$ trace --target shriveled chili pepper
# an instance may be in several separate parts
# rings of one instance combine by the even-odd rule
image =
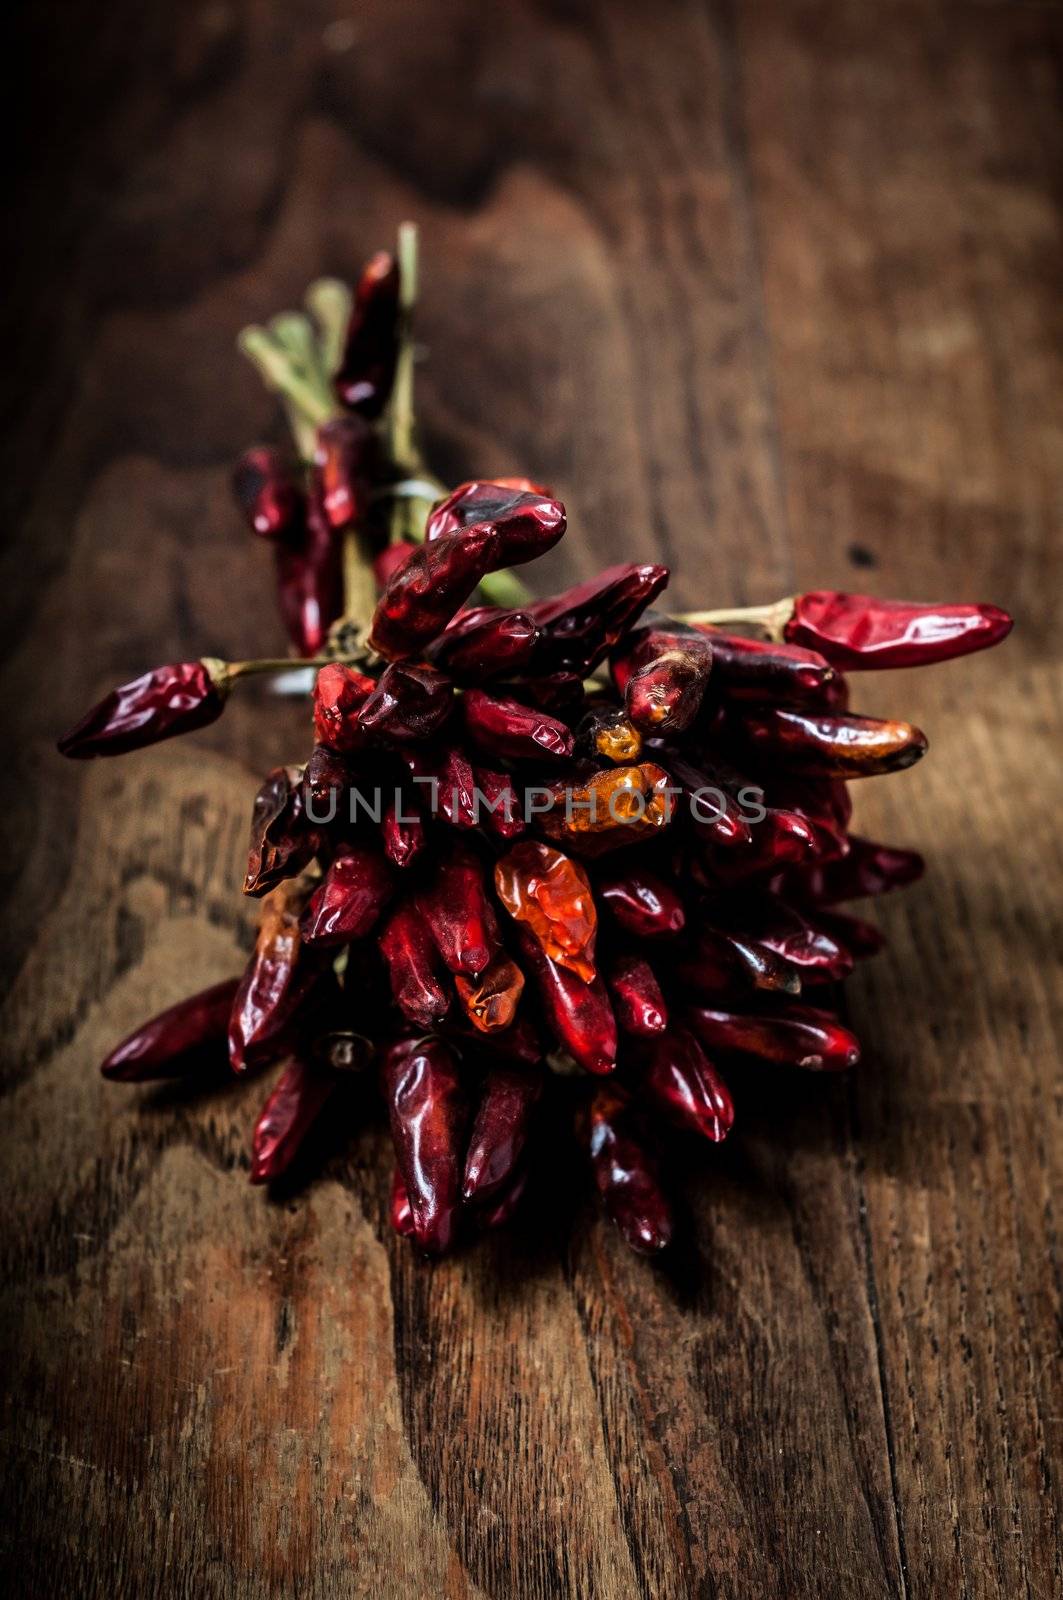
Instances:
[[[274,546],[278,605],[290,638],[300,655],[310,657],[318,655],[325,645],[330,626],[341,615],[343,603],[341,553],[340,542],[325,515],[319,499],[315,494],[308,500],[298,534]]]
[[[606,974],[617,1023],[625,1032],[642,1037],[653,1037],[663,1032],[668,1024],[668,1009],[652,968],[644,958],[632,955],[617,956],[610,965]]]
[[[738,777],[700,760],[694,761],[670,748],[661,753],[660,759],[678,790],[682,813],[688,825],[713,845],[730,849],[748,846],[752,837],[744,806],[745,795],[761,795],[762,791]]]
[[[887,600],[820,589],[796,597],[792,616],[785,626],[785,639],[818,651],[834,665],[848,671],[926,665],[991,647],[1002,641],[1012,629],[1012,618],[998,606],[983,604],[929,604]]]
[[[688,1023],[709,1051],[753,1057],[771,1062],[814,1070],[842,1070],[856,1065],[860,1057],[860,1042],[828,1012],[811,1007],[791,1005],[784,1010],[759,1015],[696,1007],[688,1012]]]
[[[539,818],[541,828],[552,837],[572,846],[585,855],[595,855],[654,836],[671,821],[674,790],[668,773],[650,761],[635,766],[604,768],[583,783],[560,782],[550,786],[554,797],[552,807]]]
[[[481,748],[509,760],[558,759],[570,756],[574,746],[574,735],[563,723],[545,713],[530,709],[514,700],[499,698],[471,688],[461,697],[466,730],[472,740]]]
[[[374,578],[380,591],[385,588],[394,574],[404,565],[409,556],[415,552],[418,546],[409,540],[399,540],[375,554],[373,561]]]
[[[418,547],[391,576],[374,612],[369,643],[383,655],[394,660],[421,654],[497,562],[497,536],[492,524],[479,524]]]
[[[571,671],[557,671],[533,677],[527,677],[508,685],[500,685],[497,692],[566,721],[574,721],[587,702],[582,675]]]
[[[483,869],[477,856],[464,845],[454,842],[440,858],[431,882],[422,889],[417,898],[417,905],[445,964],[451,972],[477,978],[489,964],[499,949],[497,922],[494,911],[487,897]]]
[[[707,636],[695,631],[681,631],[644,623],[633,631],[610,659],[614,683],[624,696],[626,713],[632,723],[647,734],[672,735],[687,731],[699,712],[713,664],[713,647]]]
[[[348,811],[347,797],[356,777],[354,771],[343,755],[322,744],[315,744],[303,773],[303,806],[310,822],[318,825],[337,816],[344,817]]]
[[[372,737],[404,743],[427,739],[440,730],[451,713],[454,701],[453,688],[450,679],[432,668],[404,662],[394,662],[385,669],[373,691],[356,712],[358,731]]]
[[[422,1248],[439,1254],[453,1243],[457,1234],[468,1109],[455,1058],[441,1039],[432,1037],[418,1040],[401,1040],[387,1051],[383,1066],[384,1091],[398,1164],[406,1189],[413,1218],[413,1236]]]
[[[928,743],[924,734],[909,723],[842,714],[820,714],[773,706],[744,716],[741,726],[742,736],[762,758],[781,761],[796,770],[814,775],[850,779],[903,770],[925,755]]]
[[[303,499],[290,465],[281,451],[269,446],[260,446],[248,450],[239,458],[233,473],[233,491],[251,530],[264,540],[275,541],[289,536],[301,526]]]
[[[452,1012],[439,1025],[439,1030],[463,1057],[468,1056],[488,1068],[505,1061],[528,1067],[541,1065],[546,1049],[541,1035],[528,1016],[520,1012],[509,1026],[503,1029],[485,1032],[472,1025],[462,1012]]]
[[[591,707],[581,721],[576,731],[576,752],[592,759],[601,758],[621,766],[637,763],[643,747],[642,736],[621,707],[599,704]]]
[[[398,322],[400,279],[398,264],[390,254],[381,251],[370,259],[357,284],[341,362],[335,381],[336,394],[344,405],[371,420],[380,416],[389,398],[394,379],[398,348]]]
[[[462,610],[428,648],[427,657],[460,684],[475,684],[519,673],[529,666],[539,637],[539,629],[526,612],[490,607],[478,607]]]
[[[479,821],[475,791],[476,787],[473,767],[464,752],[456,746],[438,747],[426,750],[416,747],[405,747],[400,753],[427,807],[432,814],[441,814],[452,826],[463,829],[473,829]]]
[[[925,870],[924,859],[916,852],[882,845],[852,834],[849,839],[849,851],[844,858],[802,868],[788,868],[778,882],[792,898],[829,905],[846,900],[875,896],[917,881]]]
[[[207,659],[161,666],[112,690],[57,742],[59,753],[74,760],[123,754],[208,725],[222,715],[228,691],[222,663]]]
[[[547,956],[588,983],[593,978],[597,920],[595,901],[587,874],[578,863],[551,846],[536,840],[525,840],[497,861],[494,870],[494,888],[504,908],[515,921],[526,925]]]
[[[559,1045],[586,1071],[599,1074],[611,1072],[615,1066],[617,1051],[616,1022],[604,984],[597,975],[588,983],[569,969],[546,955],[542,946],[531,930],[522,924],[517,932],[526,971],[534,978],[543,1011]]]
[[[533,487],[522,488],[488,481],[463,483],[433,509],[426,524],[425,540],[433,541],[475,524],[488,523],[497,529],[502,566],[524,563],[544,553],[560,540],[566,529],[565,509],[560,501]]]
[[[336,1075],[327,1069],[296,1059],[286,1068],[263,1107],[253,1131],[250,1182],[260,1184],[277,1179],[289,1169],[310,1130],[324,1109],[336,1086]]]
[[[462,1191],[464,1201],[480,1204],[496,1199],[512,1180],[524,1151],[534,1110],[543,1089],[543,1068],[537,1065],[531,1068],[510,1064],[492,1068],[485,1078],[466,1153]]]
[[[319,501],[325,521],[333,529],[341,529],[364,518],[368,507],[369,477],[376,436],[362,417],[354,415],[328,421],[317,429],[313,462],[313,494]]]
[[[319,670],[315,682],[313,701],[313,717],[316,740],[323,746],[337,752],[350,752],[364,746],[365,734],[358,723],[358,713],[377,687],[376,679],[339,663],[330,663]]]
[[[628,1246],[641,1253],[654,1254],[666,1248],[671,1241],[673,1229],[671,1209],[659,1183],[654,1164],[645,1146],[633,1135],[624,1100],[609,1089],[600,1089],[595,1094],[590,1107],[589,1151],[594,1178],[607,1210]]]
[[[451,997],[440,975],[435,945],[415,905],[406,900],[390,914],[377,943],[387,963],[392,993],[396,1004],[407,1019],[417,1026],[428,1029],[441,1022],[449,1010]]]
[[[487,831],[504,840],[518,839],[526,830],[527,824],[523,814],[521,800],[511,776],[478,765],[474,770],[475,787],[478,792],[478,819]]]
[[[459,973],[455,975],[455,986],[460,1001],[469,1019],[481,1032],[490,1033],[508,1028],[513,1022],[525,982],[524,975],[518,966],[505,955],[497,955],[477,978],[471,979]]]
[[[826,689],[838,681],[833,668],[823,655],[795,644],[762,640],[730,634],[716,628],[707,628],[705,632],[713,648],[713,685],[727,697],[740,700],[799,703],[811,700],[819,704]]]
[[[734,1107],[728,1088],[697,1040],[687,1029],[674,1027],[652,1047],[641,1081],[648,1094],[669,1116],[692,1131],[714,1142],[723,1141],[734,1122]]]
[[[320,829],[311,823],[306,813],[303,769],[298,767],[278,767],[269,774],[256,795],[253,807],[247,870],[243,886],[244,894],[260,897],[284,880],[295,876],[307,866],[321,848],[322,834]]]
[[[385,854],[394,865],[402,869],[411,866],[424,852],[427,842],[427,836],[424,821],[412,799],[398,790],[388,799],[383,813],[382,826]]]
[[[537,666],[544,672],[570,671],[586,677],[630,628],[668,581],[668,568],[659,565],[630,563],[614,566],[552,598],[534,603],[526,608],[543,635],[536,653]]]
[[[230,1015],[240,979],[230,979],[206,989],[173,1005],[143,1024],[111,1051],[100,1067],[102,1075],[111,1081],[134,1082],[189,1076],[226,1062],[226,1038]]]
[[[763,943],[717,927],[702,926],[698,931],[691,947],[679,957],[676,973],[684,986],[699,996],[727,997],[751,989],[795,995],[801,991],[801,973],[780,954]]]
[[[817,908],[815,918],[817,926],[829,933],[839,945],[857,959],[867,958],[878,953],[884,947],[885,937],[879,929],[866,921],[844,913]]]
[[[281,1054],[294,1020],[322,979],[321,966],[302,955],[298,921],[304,896],[300,887],[285,882],[265,900],[255,950],[240,982],[232,1007],[228,1033],[230,1064],[238,1073],[263,1064]]]
[[[626,863],[622,867],[603,868],[596,879],[596,895],[624,932],[639,938],[655,938],[679,933],[683,929],[686,919],[681,897],[672,886],[640,865]]]
[[[300,930],[304,945],[322,947],[348,943],[365,937],[377,923],[394,890],[394,879],[385,859],[376,849],[356,844],[346,846],[332,861],[323,881],[313,892],[302,916]]]
[[[838,981],[849,975],[853,966],[853,958],[838,943],[826,928],[774,895],[767,893],[756,894],[746,891],[735,905],[715,907],[712,914],[715,920],[723,919],[724,927],[744,934],[800,971],[806,981]]]

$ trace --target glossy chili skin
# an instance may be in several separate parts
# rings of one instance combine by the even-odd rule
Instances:
[[[654,1037],[664,1032],[668,1024],[668,1008],[652,968],[646,959],[635,955],[624,955],[615,958],[610,964],[607,973],[607,982],[617,1022],[622,1030],[637,1037]]]
[[[375,687],[355,713],[355,720],[359,731],[368,737],[402,743],[411,743],[430,738],[440,730],[451,714],[455,702],[451,680],[433,668],[395,661],[385,669]]]
[[[699,927],[690,945],[678,958],[675,971],[685,987],[698,996],[739,997],[752,990],[797,995],[801,989],[801,973],[774,950],[748,936],[744,937],[706,923]]]
[[[485,1034],[493,1034],[512,1026],[525,984],[524,973],[505,953],[498,953],[476,978],[470,978],[460,973],[455,974],[454,981],[459,1000],[473,1026]]]
[[[465,1201],[480,1204],[497,1199],[513,1178],[526,1145],[534,1109],[542,1093],[544,1072],[541,1066],[525,1067],[515,1064],[504,1064],[492,1068],[485,1077],[465,1159],[462,1194]]]
[[[420,858],[426,848],[427,838],[424,822],[414,801],[399,790],[398,797],[392,796],[386,803],[382,820],[382,831],[385,853],[390,861],[401,870],[407,868]]]
[[[860,1057],[859,1041],[831,1013],[806,1006],[790,1006],[776,1012],[757,1014],[705,1008],[691,1008],[687,1014],[687,1023],[708,1051],[754,1057],[777,1064],[797,1066],[810,1070],[842,1070],[856,1065]]]
[[[628,636],[611,658],[612,679],[624,697],[626,713],[632,723],[642,731],[659,735],[685,733],[698,715],[713,665],[713,647],[708,637],[694,630],[681,631],[645,622]]]
[[[744,802],[746,793],[754,787],[750,782],[706,762],[700,757],[693,759],[667,746],[660,754],[660,759],[679,793],[676,803],[684,827],[692,829],[713,846],[742,850],[752,842],[751,825]]]
[[[828,905],[847,900],[875,896],[917,881],[925,871],[925,861],[917,852],[882,845],[857,835],[849,835],[849,851],[844,858],[800,868],[787,868],[778,881],[787,895],[796,900]]]
[[[423,1249],[440,1254],[455,1242],[459,1225],[468,1108],[455,1057],[439,1037],[396,1042],[386,1053],[383,1066],[383,1085],[398,1165],[407,1193],[413,1221],[412,1236]]]
[[[308,1133],[320,1115],[336,1087],[336,1076],[326,1068],[295,1059],[286,1067],[261,1111],[253,1131],[250,1182],[259,1184],[275,1180],[289,1169]]]
[[[427,649],[428,658],[458,683],[474,685],[519,673],[530,665],[539,636],[539,629],[526,612],[492,607],[476,607],[461,611]]]
[[[480,796],[478,815],[481,825],[498,839],[510,841],[526,833],[527,825],[523,812],[522,799],[511,775],[478,765],[474,769],[474,780]]]
[[[123,754],[206,726],[218,719],[224,709],[226,696],[216,682],[207,663],[200,660],[161,666],[112,690],[57,742],[59,753],[75,760]]]
[[[279,450],[268,446],[259,446],[248,450],[240,457],[234,469],[232,480],[234,494],[251,530],[260,537],[271,542],[291,536],[301,525],[303,498],[288,460]]]
[[[839,679],[827,658],[814,650],[791,643],[768,641],[731,634],[713,627],[704,630],[713,647],[713,687],[729,699],[791,703],[821,703],[822,698]]]
[[[362,520],[367,513],[371,470],[375,447],[374,433],[362,417],[355,415],[329,420],[317,430],[313,463],[313,495],[320,505],[325,522],[335,531]]]
[[[817,776],[851,779],[903,770],[921,758],[927,748],[926,736],[909,723],[842,714],[822,714],[774,706],[743,716],[740,734],[762,759],[777,760],[797,771]]]
[[[734,1106],[726,1084],[693,1034],[684,1028],[674,1027],[652,1046],[640,1080],[647,1093],[670,1118],[695,1133],[714,1142],[724,1140],[734,1123]]]
[[[634,1136],[623,1100],[608,1090],[599,1090],[592,1100],[589,1117],[589,1152],[594,1178],[607,1210],[627,1244],[638,1253],[656,1254],[665,1249],[671,1241],[673,1230],[671,1209],[658,1181],[654,1164],[645,1146]]]
[[[643,751],[643,736],[630,720],[622,707],[605,704],[593,704],[582,719],[576,731],[576,754],[597,763],[603,760],[622,766],[637,763]]]
[[[617,1057],[617,1033],[616,1022],[603,981],[596,975],[588,982],[547,956],[532,932],[523,925],[518,925],[517,934],[525,971],[534,980],[544,1016],[558,1044],[586,1071],[597,1074],[613,1072]]]
[[[389,660],[418,656],[443,629],[487,573],[497,564],[498,547],[495,530],[491,524],[479,524],[418,547],[391,576],[373,614],[370,644]]]
[[[499,949],[497,919],[487,895],[484,870],[477,856],[463,844],[455,841],[439,859],[433,878],[418,894],[417,905],[447,969],[475,979],[483,972]]]
[[[370,420],[380,416],[391,393],[397,360],[400,277],[397,262],[387,252],[378,252],[366,265],[356,287],[343,355],[335,381],[336,395],[347,408]]]
[[[565,671],[584,677],[595,668],[631,627],[668,581],[668,569],[661,565],[628,563],[614,566],[556,596],[531,604],[526,609],[543,634],[536,653],[536,665],[542,673]]]
[[[440,973],[437,950],[421,914],[412,902],[405,901],[390,913],[379,937],[379,947],[387,962],[394,1001],[406,1018],[416,1026],[428,1029],[440,1023],[450,1008],[451,994]]]
[[[562,503],[533,486],[515,487],[512,480],[508,483],[475,481],[462,484],[433,508],[426,525],[425,540],[433,541],[475,524],[488,523],[497,530],[502,566],[516,565],[537,558],[555,545],[564,534],[566,527],[565,509]]]
[[[243,887],[244,893],[256,897],[263,896],[285,879],[296,876],[314,858],[321,846],[322,836],[320,828],[311,823],[306,813],[303,769],[296,767],[279,767],[270,773],[258,791],[253,806],[247,869]]]
[[[228,1032],[230,1064],[240,1073],[275,1058],[281,1053],[293,1023],[321,980],[321,967],[302,956],[299,922],[301,896],[285,883],[265,900],[255,949],[234,997]]]
[[[344,819],[349,813],[349,792],[356,779],[356,771],[345,756],[320,743],[314,745],[303,773],[303,809],[309,823],[317,828],[337,816]]]
[[[710,914],[715,921],[740,937],[744,934],[800,972],[805,981],[840,981],[850,974],[853,966],[852,956],[817,921],[770,893],[747,892],[732,902],[716,906]]]
[[[303,944],[308,947],[325,947],[344,944],[364,938],[376,924],[394,892],[394,877],[384,857],[376,848],[357,844],[347,846],[333,859],[323,880],[312,894],[302,915],[300,929]]]
[[[378,687],[375,679],[348,666],[331,662],[319,670],[315,682],[313,701],[313,716],[315,736],[319,744],[337,753],[353,752],[365,746],[365,735],[358,724],[358,713]]]
[[[470,688],[461,699],[466,731],[476,746],[496,756],[509,760],[564,759],[571,755],[574,747],[574,735],[565,724],[543,712],[532,709],[515,700],[503,698]]]
[[[298,533],[276,544],[274,553],[278,604],[289,637],[301,657],[317,656],[325,646],[330,626],[341,614],[343,605],[341,549],[340,541],[326,517],[319,501],[315,495],[308,501]]]
[[[678,934],[685,927],[686,915],[681,898],[673,886],[639,864],[625,862],[621,865],[603,868],[596,877],[596,897],[625,932],[638,938],[658,938]]]
[[[412,1238],[414,1234],[414,1224],[412,1210],[401,1171],[397,1167],[393,1170],[389,1208],[389,1219],[394,1230],[400,1237]]]
[[[816,650],[835,666],[849,671],[924,665],[957,657],[997,645],[1011,632],[1012,618],[999,607],[985,604],[921,604],[822,590],[799,595],[784,633],[788,641]]]
[[[585,857],[594,857],[652,838],[669,825],[673,813],[674,789],[669,774],[653,762],[644,761],[635,766],[602,768],[581,782],[572,775],[551,785],[552,805],[538,818],[540,828],[550,836]]]
[[[137,1082],[191,1075],[226,1063],[226,1037],[231,1011],[240,980],[234,978],[210,987],[173,1005],[143,1024],[112,1050],[100,1067],[102,1075],[112,1081]]]
[[[545,842],[526,839],[498,859],[494,868],[494,887],[499,900],[514,921],[526,927],[546,956],[588,983],[595,975],[595,951],[598,923],[595,901],[586,871],[580,864]]]

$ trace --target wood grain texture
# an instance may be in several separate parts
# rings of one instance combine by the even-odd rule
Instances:
[[[15,195],[16,293],[8,300],[10,404],[1,443],[8,546],[0,568],[7,744],[3,1039],[4,1563],[17,1594],[456,1597],[1007,1597],[1059,1594],[1063,1403],[1060,1375],[1061,700],[1058,630],[1063,505],[1060,10],[1056,5],[842,0],[522,0],[491,7],[464,0],[234,0],[180,7],[76,4],[27,10],[20,44],[34,80],[33,169]],[[681,604],[766,600],[801,584],[996,599],[1020,619],[1000,654],[862,684],[861,708],[906,714],[930,732],[929,760],[858,797],[863,828],[928,850],[930,878],[879,912],[892,946],[849,986],[868,1059],[851,1081],[750,1080],[734,1139],[686,1181],[688,1240],[661,1270],[629,1256],[566,1171],[512,1238],[430,1267],[389,1234],[380,1127],[335,1142],[318,1179],[273,1200],[246,1185],[248,1131],[260,1086],[206,1096],[103,1086],[95,1063],[144,1014],[238,968],[252,929],[237,888],[253,774],[302,748],[299,712],[254,694],[193,741],[84,771],[60,764],[51,741],[95,693],[157,659],[255,653],[278,642],[263,554],[244,539],[227,496],[230,457],[273,426],[272,408],[231,348],[238,327],[293,302],[321,271],[348,272],[409,214],[424,230],[423,431],[441,475],[523,470],[558,486],[574,530],[536,578],[544,586],[625,554],[669,560]]]

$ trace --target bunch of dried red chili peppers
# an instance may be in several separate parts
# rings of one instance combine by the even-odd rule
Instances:
[[[835,907],[916,879],[921,858],[851,835],[847,780],[906,768],[927,748],[918,728],[851,714],[843,671],[930,663],[999,643],[1011,620],[992,605],[912,605],[820,590],[762,608],[679,617],[654,608],[669,576],[664,566],[621,564],[546,600],[529,600],[509,570],[548,551],[565,533],[565,507],[547,491],[521,479],[466,483],[448,494],[428,476],[418,452],[412,414],[415,235],[404,229],[398,258],[376,256],[351,296],[332,280],[312,287],[308,309],[244,333],[242,346],[285,401],[301,460],[258,447],[237,465],[235,489],[251,528],[274,546],[281,609],[295,650],[317,666],[309,759],[270,773],[254,802],[245,892],[264,901],[258,941],[245,974],[177,1005],[121,1043],[102,1066],[109,1079],[141,1081],[209,1070],[224,1051],[238,1074],[285,1063],[252,1134],[252,1182],[283,1174],[347,1071],[377,1072],[396,1148],[391,1220],[427,1250],[444,1251],[467,1229],[496,1227],[515,1211],[537,1149],[549,1160],[557,1073],[582,1078],[581,1137],[604,1204],[630,1246],[650,1253],[668,1245],[673,1225],[654,1146],[669,1125],[713,1142],[727,1136],[734,1114],[725,1076],[766,1062],[826,1071],[855,1065],[860,1044],[829,1007],[835,984],[881,943],[877,930]],[[220,715],[231,687],[248,674],[291,668],[292,660],[228,663],[210,659],[162,667],[114,691],[59,743],[72,758],[115,754],[202,726]]]

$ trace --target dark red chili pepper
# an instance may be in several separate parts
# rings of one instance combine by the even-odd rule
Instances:
[[[713,650],[712,685],[729,698],[742,700],[796,702],[814,701],[820,703],[825,692],[839,681],[830,663],[815,651],[795,645],[732,635],[715,628],[705,628]]]
[[[850,974],[854,960],[822,926],[773,894],[747,891],[733,903],[713,907],[709,914],[712,921],[721,922],[730,933],[753,940],[800,972],[805,981],[839,981]]]
[[[510,840],[520,837],[526,830],[521,801],[510,775],[478,766],[474,770],[475,784],[479,794],[478,820],[488,832],[503,840]]]
[[[522,970],[503,953],[495,956],[478,978],[470,979],[459,973],[454,980],[459,999],[469,1019],[478,1030],[484,1033],[494,1033],[508,1028],[513,1023],[525,982]]]
[[[250,1182],[259,1184],[274,1180],[289,1169],[307,1135],[336,1087],[336,1076],[326,1068],[295,1060],[286,1068],[263,1107],[253,1131]]]
[[[188,1076],[226,1062],[226,1036],[231,1012],[240,979],[230,979],[180,1001],[143,1024],[111,1051],[101,1066],[101,1074],[111,1081],[134,1082]]]
[[[507,1188],[498,1196],[493,1204],[489,1204],[477,1212],[476,1220],[482,1229],[491,1230],[507,1225],[517,1210],[522,1199],[527,1185],[527,1169],[521,1169],[514,1174]]]
[[[347,943],[365,937],[375,925],[393,893],[394,879],[385,859],[377,850],[363,845],[348,845],[334,858],[322,882],[312,894],[301,919],[300,930],[304,945],[322,947]]]
[[[419,548],[415,543],[405,540],[399,540],[377,553],[373,561],[374,577],[379,590],[383,590],[397,571],[404,565],[409,556]]]
[[[305,868],[321,848],[322,832],[308,820],[305,808],[304,773],[300,767],[278,767],[269,774],[256,795],[253,807],[247,870],[243,887],[245,894],[261,897],[284,880],[295,876]]]
[[[641,938],[652,938],[679,933],[683,928],[686,920],[682,901],[674,888],[652,873],[638,865],[624,864],[623,868],[604,869],[596,879],[596,896],[626,933]]]
[[[544,491],[532,487],[520,488],[493,482],[481,481],[462,484],[434,508],[426,524],[425,540],[433,541],[475,524],[488,523],[495,527],[499,537],[502,565],[507,566],[524,563],[544,553],[559,541],[566,530],[565,506]]]
[[[444,749],[425,750],[415,747],[404,748],[400,753],[420,794],[432,815],[441,814],[454,828],[473,829],[479,820],[476,804],[475,779],[472,765],[460,749],[451,746]]]
[[[541,1066],[529,1068],[511,1064],[492,1068],[485,1077],[480,1103],[473,1125],[465,1161],[462,1194],[465,1201],[481,1204],[496,1198],[512,1180],[525,1147],[533,1113],[543,1089],[543,1070]]]
[[[631,955],[616,957],[607,971],[608,988],[612,997],[616,1019],[621,1029],[636,1036],[653,1037],[663,1032],[668,1025],[668,1009],[653,971],[646,959]]]
[[[668,568],[658,565],[625,564],[614,566],[556,596],[534,603],[526,608],[543,635],[535,656],[541,672],[570,671],[584,677],[601,661],[631,627],[668,581]]]
[[[491,524],[480,524],[418,547],[390,578],[374,612],[369,643],[383,655],[393,659],[419,655],[442,630],[487,573],[497,564],[497,536]]]
[[[330,420],[318,428],[315,442],[312,495],[318,500],[326,522],[332,529],[341,529],[364,518],[368,508],[369,479],[375,445],[375,434],[362,417],[355,415]]]
[[[417,1026],[428,1029],[440,1023],[449,1010],[451,997],[440,976],[435,946],[415,905],[407,900],[392,912],[379,938],[379,947],[388,965],[391,988],[395,1002],[408,1020]]]
[[[1002,641],[1012,629],[1012,618],[996,605],[912,603],[830,591],[816,591],[796,596],[793,613],[784,630],[788,641],[817,650],[834,665],[849,671],[931,664],[990,647]]]
[[[386,668],[374,690],[356,713],[357,726],[362,733],[389,741],[413,742],[429,738],[440,729],[449,716],[455,702],[451,680],[432,668],[397,661]]]
[[[325,745],[315,743],[303,774],[303,806],[309,821],[316,826],[332,820],[336,817],[345,818],[349,810],[348,796],[355,779],[355,773],[342,755]]]
[[[461,1012],[451,1012],[445,1020],[439,1024],[439,1030],[454,1046],[463,1057],[469,1055],[487,1069],[504,1062],[530,1067],[541,1064],[545,1053],[543,1041],[537,1029],[526,1015],[518,1014],[514,1021],[504,1029],[486,1032],[474,1027]]]
[[[399,868],[407,868],[421,855],[427,842],[425,825],[417,807],[411,799],[399,790],[388,801],[385,807],[382,824],[385,852],[389,860]]]
[[[609,1073],[615,1068],[617,1049],[616,1023],[604,984],[598,975],[588,982],[547,956],[533,933],[523,925],[518,925],[517,932],[526,971],[534,977],[543,1011],[560,1047],[587,1071],[599,1074]]]
[[[762,800],[762,791],[754,785],[710,764],[692,761],[668,748],[660,757],[679,793],[675,803],[686,824],[711,845],[733,850],[749,846],[752,836],[745,806],[746,796]]]
[[[321,980],[321,967],[301,956],[299,916],[302,896],[292,885],[284,884],[265,901],[255,950],[240,982],[233,1004],[228,1033],[230,1063],[238,1073],[263,1064],[282,1052],[292,1023]]]
[[[337,752],[349,752],[365,746],[365,735],[359,724],[358,713],[377,687],[376,680],[347,666],[331,663],[319,670],[315,683],[313,702],[314,731],[318,743]]]
[[[532,710],[514,700],[496,698],[476,689],[468,689],[462,697],[466,731],[480,747],[509,760],[552,758],[557,759],[571,756],[574,746],[574,735],[564,724],[542,712]]]
[[[465,846],[455,842],[439,860],[434,877],[417,897],[417,905],[445,964],[451,972],[478,978],[499,949],[497,921],[487,896],[483,869],[477,857]]]
[[[519,702],[567,721],[575,720],[586,702],[582,675],[567,671],[560,671],[531,678],[525,678],[498,687],[498,692]]]
[[[734,1107],[728,1088],[694,1036],[686,1029],[674,1028],[654,1045],[641,1081],[648,1093],[669,1116],[694,1132],[714,1142],[723,1141],[734,1122]]]
[[[209,725],[222,714],[227,694],[221,663],[200,660],[159,667],[113,690],[58,741],[58,752],[74,760],[122,754]]]
[[[461,611],[429,647],[427,657],[457,682],[463,684],[476,684],[523,671],[530,663],[540,634],[537,626],[525,612],[491,607],[478,607]]]
[[[279,450],[267,445],[248,449],[239,459],[234,469],[232,482],[235,496],[252,531],[259,536],[270,541],[283,539],[302,529],[303,496],[296,483],[290,464]]]
[[[380,416],[389,398],[394,379],[398,348],[398,322],[400,281],[398,265],[390,253],[380,252],[372,257],[364,269],[356,287],[344,351],[335,381],[335,393],[345,406],[371,420]]]
[[[401,1237],[413,1237],[414,1233],[413,1215],[404,1181],[400,1170],[396,1167],[393,1171],[389,1212],[390,1221],[393,1229]]]
[[[330,626],[341,614],[343,606],[341,543],[326,518],[317,495],[308,501],[299,534],[275,546],[275,559],[278,605],[289,636],[301,656],[310,657],[318,655],[325,645]]]
[[[812,1070],[842,1070],[856,1065],[860,1058],[860,1042],[828,1012],[805,1006],[791,1006],[777,1012],[757,1015],[693,1007],[688,1014],[690,1025],[708,1050],[726,1054],[738,1054],[780,1064],[797,1066]]]
[[[927,752],[927,737],[909,723],[848,715],[819,714],[772,706],[744,716],[741,723],[741,734],[761,757],[785,763],[794,770],[812,775],[850,779],[903,770]]]
[[[413,1220],[413,1236],[423,1249],[441,1253],[454,1243],[458,1229],[467,1104],[454,1057],[440,1038],[395,1043],[386,1053],[383,1070],[384,1089],[398,1164],[407,1192]]]
[[[844,858],[802,868],[787,868],[780,881],[785,893],[793,898],[826,904],[878,895],[917,881],[925,870],[924,860],[917,852],[881,845],[856,835],[850,835],[849,852]]]
[[[626,713],[632,723],[647,734],[677,734],[689,728],[700,709],[713,664],[713,648],[708,638],[699,632],[673,630],[645,622],[626,638],[611,658],[612,679],[624,697]]]
[[[746,937],[714,927],[701,926],[691,949],[682,953],[675,971],[683,985],[698,995],[727,997],[751,989],[795,995],[801,991],[801,975],[785,958],[752,937]]]
[[[608,1212],[628,1245],[640,1253],[653,1254],[663,1250],[671,1241],[673,1226],[671,1210],[658,1181],[654,1165],[644,1145],[636,1139],[630,1129],[624,1100],[610,1090],[600,1089],[594,1096],[590,1110],[589,1152],[595,1180]]]
[[[817,908],[815,915],[816,924],[827,933],[854,958],[861,959],[876,955],[883,947],[886,940],[878,928],[864,920],[843,913]]]

